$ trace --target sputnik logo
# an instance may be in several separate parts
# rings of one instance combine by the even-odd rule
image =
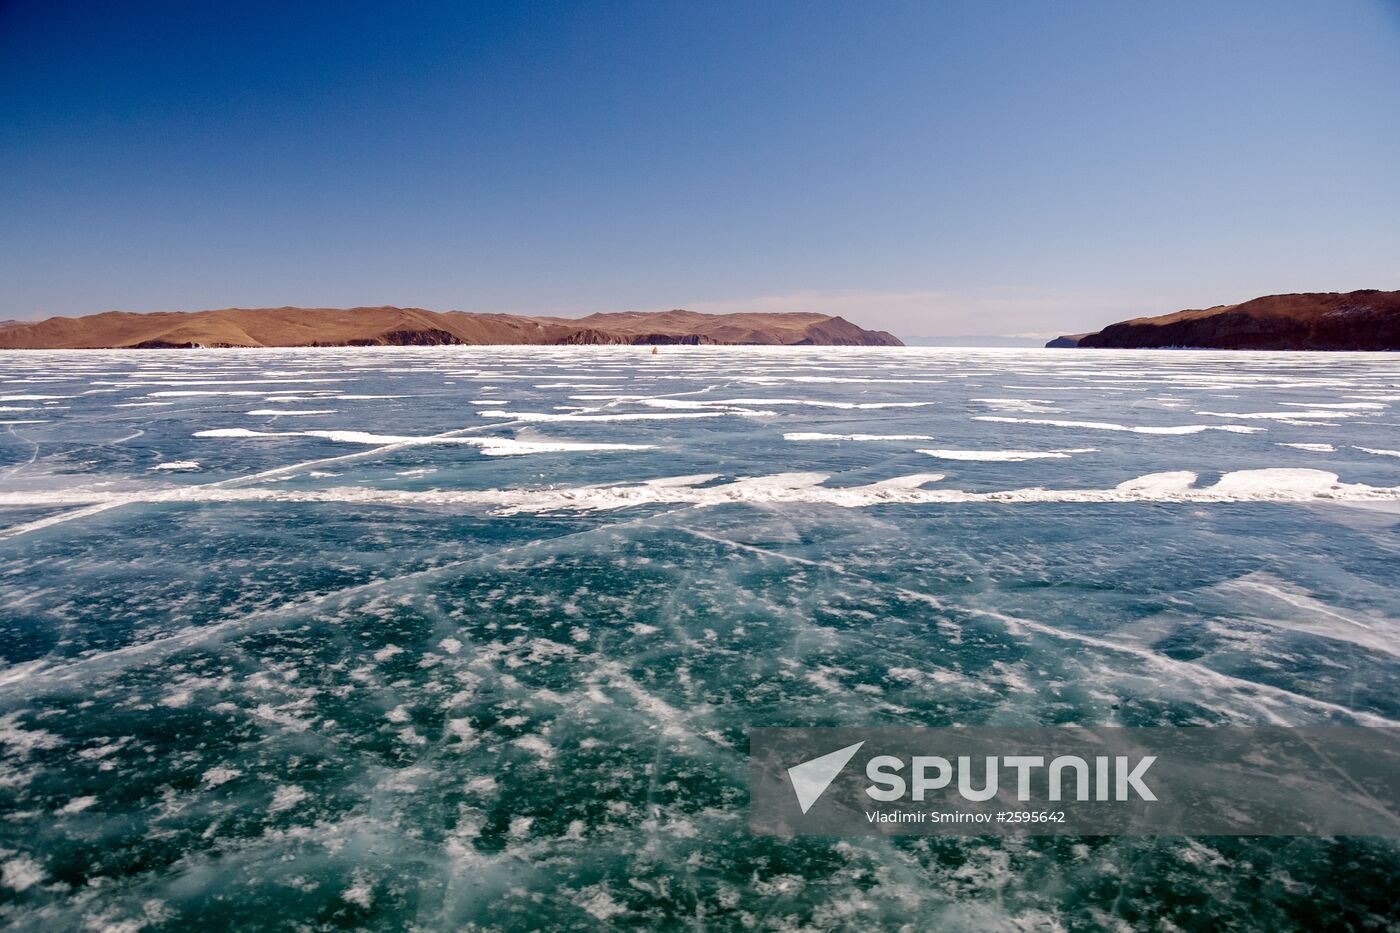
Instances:
[[[803,815],[809,811],[864,743],[863,741],[790,767],[787,771]]]

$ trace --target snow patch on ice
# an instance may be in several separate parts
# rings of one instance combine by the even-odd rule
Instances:
[[[391,435],[349,430],[325,430],[278,432],[265,432],[242,428],[220,428],[196,432],[193,436],[203,438],[233,438],[240,439],[296,437],[311,437],[339,443],[379,446],[457,445],[477,447],[486,456],[507,456],[557,452],[579,452],[654,449],[652,445],[540,440],[528,441],[497,437],[469,437],[434,435],[419,436],[409,435]]]
[[[941,459],[965,461],[1016,462],[1038,459],[1068,458],[1074,454],[1096,452],[1097,448],[1076,448],[1042,451],[1000,450],[962,450],[940,449],[919,449],[918,452]]]
[[[1133,479],[1109,489],[1036,487],[984,492],[923,487],[942,478],[941,474],[913,474],[859,486],[824,486],[829,474],[817,472],[776,474],[736,479],[727,483],[697,486],[694,477],[675,478],[679,481],[568,487],[414,491],[363,487],[308,489],[215,486],[162,488],[124,493],[93,487],[40,491],[0,492],[0,505],[86,505],[94,508],[141,502],[339,502],[420,507],[439,505],[488,507],[503,515],[557,511],[601,511],[664,504],[707,506],[740,503],[773,505],[803,503],[855,508],[884,504],[923,505],[988,502],[1007,503],[1058,502],[1102,503],[1151,501],[1212,502],[1268,501],[1285,502],[1332,501],[1368,502],[1400,500],[1400,488],[1341,483],[1336,473],[1308,469],[1274,468],[1229,472],[1212,486],[1196,487],[1191,472],[1159,473]],[[381,660],[398,650],[391,646],[375,654]]]
[[[71,815],[80,813],[94,805],[97,801],[97,797],[89,795],[72,798],[64,805],[55,811],[59,815]]]
[[[243,774],[239,769],[220,766],[206,770],[202,776],[203,783],[210,787],[216,787],[235,779]]]
[[[1048,419],[1016,418],[1012,416],[974,416],[973,420],[987,422],[1032,424],[1061,427],[1161,435],[1188,435],[1210,430],[1224,431],[1234,433],[1257,433],[1265,430],[1261,428],[1235,425],[1187,425],[1165,426],[1132,426],[1115,423]],[[1197,414],[1208,414],[1203,411]]]
[[[790,432],[783,435],[785,440],[790,441],[919,441],[935,439],[930,435],[902,434],[881,435],[877,434],[839,434],[816,432]]]
[[[310,796],[308,792],[298,785],[285,785],[277,787],[267,810],[274,813],[284,811],[295,807]]]
[[[338,413],[336,409],[256,409],[245,412],[249,416],[308,416],[332,414]]]
[[[0,863],[0,882],[15,891],[22,892],[44,881],[48,874],[40,864],[27,856],[20,855]]]

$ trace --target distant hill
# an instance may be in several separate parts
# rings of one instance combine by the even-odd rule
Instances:
[[[1201,310],[1186,310],[1159,316],[1132,319],[1108,326],[1095,333],[1057,338],[1046,346],[1073,346],[1093,348],[1161,348],[1165,347],[1268,350],[1400,350],[1400,291],[1359,290],[1346,293],[1306,293],[1265,296],[1234,305],[1223,305]]]
[[[682,310],[596,314],[578,319],[456,312],[435,312],[417,308],[369,307],[346,309],[285,307],[275,308],[143,313],[109,312],[74,318],[56,317],[36,322],[0,323],[0,349],[284,347],[525,344],[730,344],[901,346],[900,340],[887,332],[862,329],[840,317],[811,313],[742,313],[715,315]]]

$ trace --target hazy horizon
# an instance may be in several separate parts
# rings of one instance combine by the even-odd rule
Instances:
[[[427,4],[408,11],[349,4],[138,4],[78,11],[24,0],[0,6],[0,118],[10,131],[0,152],[0,319],[225,307],[382,305],[565,316],[624,310],[817,311],[906,337],[1073,333],[1118,320],[1289,292],[1400,288],[1399,174],[1400,86],[1392,79],[1400,38],[1400,8],[1390,2],[1147,7],[1098,2],[985,6],[738,4]]]

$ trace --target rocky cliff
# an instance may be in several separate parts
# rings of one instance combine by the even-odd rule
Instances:
[[[1303,293],[1265,296],[1241,303],[1129,320],[1113,324],[1096,333],[1057,338],[1046,346],[1073,346],[1093,348],[1156,348],[1169,347],[1262,350],[1400,350],[1400,291],[1361,290],[1344,293]]]

